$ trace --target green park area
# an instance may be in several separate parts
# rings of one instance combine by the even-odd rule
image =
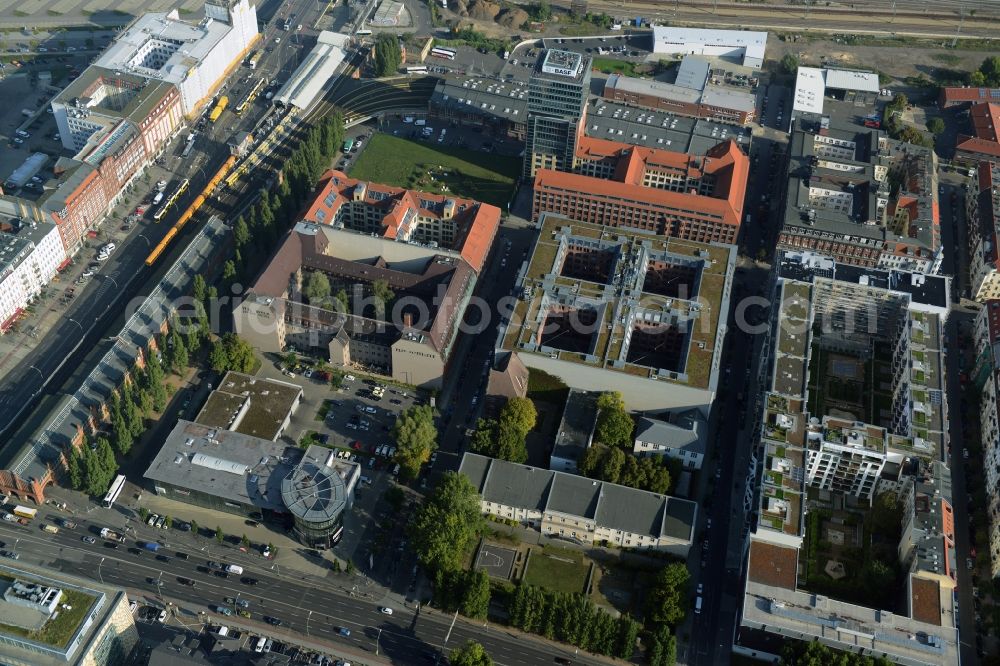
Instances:
[[[520,172],[521,159],[447,146],[439,146],[383,134],[375,134],[350,171],[352,178],[441,194],[448,194],[492,204],[505,210],[512,195],[515,181]]]
[[[524,583],[548,589],[553,591],[577,594],[583,594],[590,566],[590,562],[578,551],[558,548],[546,547],[533,549],[523,579]]]

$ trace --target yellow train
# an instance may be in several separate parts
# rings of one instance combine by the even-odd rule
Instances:
[[[234,166],[237,158],[231,154],[225,161],[220,168],[209,181],[201,192],[184,211],[164,237],[145,259],[146,266],[152,266],[177,235],[201,207],[226,175]]]

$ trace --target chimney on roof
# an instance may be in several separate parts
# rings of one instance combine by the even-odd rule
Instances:
[[[451,219],[454,217],[456,206],[455,199],[446,199],[443,206],[442,215],[442,219]]]
[[[404,313],[403,318],[403,324],[405,329],[409,329],[413,327],[413,317],[412,313]]]

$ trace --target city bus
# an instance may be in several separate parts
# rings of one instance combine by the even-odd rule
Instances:
[[[435,47],[430,50],[430,55],[441,58],[449,60],[454,60],[456,56],[457,52],[453,49],[444,48],[440,47]]]
[[[406,69],[407,74],[424,74],[428,73],[428,68],[425,66],[414,66],[408,67]]]
[[[103,506],[106,508],[111,508],[117,500],[123,491],[126,480],[125,475],[119,474],[114,480],[108,492],[103,499]]]
[[[369,36],[373,34],[371,30],[367,29],[360,29],[362,30],[357,30],[355,34],[357,36]]]

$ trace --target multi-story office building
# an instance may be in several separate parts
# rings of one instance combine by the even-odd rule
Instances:
[[[803,639],[815,639],[837,648],[884,655],[902,664],[944,664],[955,657],[957,636],[952,597],[957,578],[949,472],[943,461],[948,459],[942,331],[950,307],[948,278],[895,270],[862,269],[811,253],[779,253],[775,269],[767,362],[761,366],[764,386],[760,439],[756,523],[748,537],[747,580],[740,620],[748,641],[756,630]],[[807,540],[827,538],[820,516],[839,512],[830,529],[864,511],[876,494],[894,493],[905,509],[901,536],[895,555],[906,573],[905,616],[832,599],[809,589],[810,568],[827,560],[805,555],[817,551]]]
[[[597,225],[634,229],[676,238],[705,242],[736,243],[743,210],[750,161],[733,140],[723,141],[699,156],[653,149],[586,137],[581,139],[574,163],[575,174],[540,168],[535,177],[532,216],[536,221],[544,212]]]
[[[57,226],[49,223],[24,222],[18,219],[6,224],[0,224],[0,335],[7,331],[32,301],[37,297],[65,263],[67,258]]]
[[[696,87],[628,77],[618,74],[611,74],[606,81],[603,92],[603,98],[630,105],[692,117],[710,119],[744,126],[754,120],[756,108],[756,98],[754,94],[707,83],[708,70],[706,65],[704,78],[694,77]],[[695,56],[689,56],[683,60],[685,64],[693,60]]]
[[[132,75],[148,81],[162,81],[173,85],[178,91],[183,115],[190,116],[206,105],[230,72],[241,63],[251,47],[259,38],[256,7],[247,0],[209,0],[205,5],[205,18],[195,24],[181,21],[177,9],[167,13],[152,12],[144,14],[120,34],[95,62],[95,66],[104,70]],[[65,137],[70,133],[68,124],[59,123],[61,134]]]
[[[166,143],[179,129],[184,121],[180,95],[176,86],[166,81],[152,80],[137,74],[91,66],[52,99],[51,106],[63,147],[76,153],[83,151],[96,133],[112,133],[115,128],[124,123],[133,128],[141,136],[144,152],[149,155],[157,155]]]
[[[120,588],[71,575],[52,569],[19,562],[0,565],[0,614],[4,618],[0,630],[0,662],[12,666],[124,666],[139,641],[134,619],[126,592]]]
[[[868,268],[893,269],[933,273],[938,270],[942,258],[936,174],[936,158],[932,150],[893,140],[880,130],[856,126],[843,129],[831,127],[825,119],[804,117],[796,120],[791,137],[783,222],[778,239],[778,249],[795,251],[812,250],[832,257],[841,265],[847,264]]]
[[[582,125],[585,115],[591,77],[589,57],[573,52],[548,49],[539,58],[529,83],[526,146],[522,176],[532,179],[539,169],[569,171],[572,167],[578,139],[582,134]]]
[[[501,325],[495,349],[499,360],[516,353],[524,365],[559,377],[572,388],[589,391],[619,391],[630,409],[657,412],[674,409],[709,409],[717,388],[736,251],[734,246],[690,241],[564,219],[552,214],[542,215],[540,237],[526,264],[520,267],[514,311]]]
[[[966,198],[967,206],[966,214],[969,249],[969,269],[972,297],[980,302],[1000,298],[1000,249],[997,245],[1000,235],[1000,162],[984,162],[977,163],[972,189]]]

